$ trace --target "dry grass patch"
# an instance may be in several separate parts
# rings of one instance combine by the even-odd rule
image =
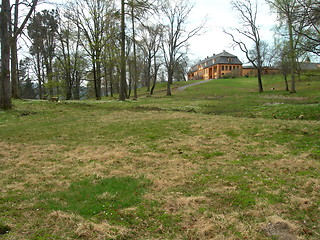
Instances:
[[[263,240],[281,236],[296,239],[318,239],[317,230],[312,228],[319,222],[308,220],[318,216],[319,183],[315,169],[319,167],[319,162],[310,156],[314,149],[312,142],[303,149],[297,149],[290,144],[298,144],[300,140],[307,141],[309,136],[316,136],[312,129],[319,123],[293,121],[289,123],[285,121],[258,119],[249,119],[178,112],[152,111],[119,111],[111,113],[98,115],[83,127],[87,131],[77,133],[87,135],[86,141],[77,143],[62,139],[56,144],[40,145],[2,142],[0,151],[2,176],[0,185],[3,189],[0,196],[6,199],[3,216],[18,234],[22,235],[19,225],[31,220],[27,228],[27,236],[33,238],[32,230],[38,227],[44,231],[48,228],[50,233],[69,240],[74,236],[85,239],[104,239],[131,236],[141,239],[256,239]],[[93,218],[84,218],[77,214],[69,212],[42,210],[33,215],[28,214],[39,200],[38,193],[65,191],[74,183],[87,179],[97,181],[108,178],[130,177],[135,178],[144,176],[150,183],[141,203],[119,210],[119,213],[127,215],[135,225],[134,234],[130,227],[122,227],[120,222],[112,223],[99,219],[99,213]],[[114,200],[117,195],[103,192],[97,196],[98,201]],[[16,197],[16,191],[23,195],[32,194],[18,201],[10,199],[10,195]],[[271,216],[282,216],[276,222]],[[16,214],[19,218],[19,223],[14,223]],[[307,227],[303,227],[303,221],[308,221]],[[16,207],[9,207],[16,201]],[[45,216],[45,222],[38,221]],[[311,235],[304,233],[311,230]],[[80,119],[85,125],[86,115],[84,120]],[[285,133],[288,138],[282,138]],[[66,139],[70,138],[66,132]],[[39,232],[39,236],[46,234]]]
[[[30,191],[37,190],[41,190],[37,187],[43,186],[47,183],[53,184],[51,183],[56,182],[55,188],[66,183],[65,182],[61,183],[57,182],[57,174],[63,170],[63,164],[60,159],[63,159],[63,147],[55,145],[41,146],[42,147],[26,144],[16,144],[2,143],[3,148],[1,149],[2,153],[0,153],[3,156],[1,160],[4,169],[1,180],[4,191],[22,191],[26,189]]]
[[[61,211],[54,211],[47,216],[45,223],[51,230],[52,234],[60,234],[62,229],[63,230],[68,233],[73,232],[77,236],[82,239],[87,239],[89,240],[94,239],[98,240],[109,239],[115,239],[126,235],[130,230],[124,227],[114,226],[111,225],[106,222],[98,223],[94,223],[83,218],[75,214],[66,213]],[[65,239],[70,239],[67,234]]]
[[[272,237],[275,238],[275,237],[280,240],[291,240],[306,239],[302,237],[298,237],[299,232],[301,231],[298,226],[297,226],[293,223],[289,221],[284,220],[278,216],[271,216],[267,218],[268,222],[268,223],[263,229],[263,230],[268,237]]]

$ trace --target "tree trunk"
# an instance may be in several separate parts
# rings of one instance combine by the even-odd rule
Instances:
[[[36,57],[37,70],[38,86],[39,95],[39,99],[43,99],[42,81],[41,76],[41,69],[40,58],[40,54],[41,53],[37,52]]]
[[[49,92],[50,98],[53,97],[54,93],[53,92],[54,86],[53,81],[53,77],[52,66],[49,61],[49,59],[47,59],[45,65],[46,63],[46,71],[48,82],[49,88]]]
[[[18,64],[17,45],[17,40],[13,40],[11,47],[11,77],[12,97],[15,99],[20,99],[19,88],[18,68]]]
[[[0,21],[1,25],[0,29],[1,45],[1,65],[0,88],[0,109],[7,110],[12,109],[11,91],[10,86],[10,35],[9,31],[10,21],[10,0],[2,0],[1,19]]]
[[[109,69],[110,83],[110,96],[113,97],[113,86],[114,82],[113,77],[113,65],[112,63]]]
[[[153,95],[156,84],[157,77],[158,71],[159,68],[157,67],[156,54],[155,52],[154,57],[154,77],[152,86],[150,91],[150,95]]]
[[[121,101],[125,101],[126,97],[125,89],[126,87],[126,65],[125,46],[125,5],[124,0],[121,0],[121,68],[120,87],[119,100]]]
[[[96,68],[97,74],[96,73],[97,80],[96,78],[97,88],[96,99],[99,100],[101,100],[101,69],[100,54],[98,58],[97,56],[96,63]]]
[[[147,69],[146,74],[147,72],[146,79],[147,91],[150,92],[150,88],[151,72],[151,65],[152,59],[150,55],[151,55],[149,52],[147,63]]]
[[[262,93],[263,91],[262,78],[261,67],[257,69],[258,75],[258,82],[259,92]]]
[[[44,69],[45,64],[43,59],[39,59],[41,60],[41,77],[39,78],[42,82],[42,95],[44,100],[47,100],[48,99],[48,95],[47,90],[45,84],[45,67]]]
[[[133,77],[134,73],[133,74],[134,70],[131,69],[134,68],[133,63],[133,61],[130,61],[128,64],[128,70],[129,74],[128,81],[128,90],[125,92],[127,93],[126,98],[129,99],[130,99],[132,87],[133,80],[134,76]]]
[[[18,99],[20,98],[19,89],[18,67],[18,57],[17,50],[18,52],[17,45],[17,39],[15,38],[13,38],[11,44],[11,72],[12,96],[14,99]],[[14,20],[13,31],[11,35],[12,36],[14,36],[18,29],[18,12],[19,0],[16,0],[15,2],[14,15]]]
[[[289,88],[287,79],[287,75],[285,72],[284,76],[285,86],[285,90],[288,91],[289,91]]]
[[[78,71],[76,71],[75,76],[75,82],[74,97],[77,100],[81,99],[80,98],[80,75]]]
[[[74,59],[74,69],[72,74],[72,78],[73,82],[75,82],[74,97],[77,100],[81,99],[80,98],[80,86],[81,76],[80,72],[82,72],[78,69],[79,67],[79,58],[80,58],[78,54],[79,53],[80,39],[80,31],[78,28],[77,33],[77,38],[78,38],[76,46],[76,51]]]
[[[37,4],[38,0],[33,0],[33,2],[29,12],[23,21],[20,27],[14,32],[13,36],[10,36],[11,13],[10,4],[10,0],[2,0],[1,4],[0,25],[1,52],[1,64],[0,87],[0,109],[12,109],[12,103],[11,96],[12,90],[10,84],[10,52],[12,40],[16,40],[18,36],[22,31],[31,15],[34,9]]]
[[[292,23],[291,16],[288,16],[288,21],[289,35],[290,53],[290,62],[291,84],[291,89],[290,93],[296,93],[295,82],[295,65],[296,67],[295,58],[296,60],[295,55],[294,43],[293,34],[293,28]]]
[[[65,39],[66,45],[64,44],[64,40],[62,36],[60,34],[59,36],[61,44],[62,52],[63,56],[63,60],[62,64],[65,71],[65,75],[66,91],[66,100],[71,100],[72,98],[72,94],[73,80],[71,71],[72,67],[71,61],[70,46],[69,42],[70,40],[69,36],[66,36]]]
[[[262,75],[262,63],[261,59],[260,44],[260,39],[259,34],[258,34],[253,30],[256,41],[257,60],[257,62],[258,84],[259,92],[261,93],[263,92]]]
[[[169,68],[168,74],[167,89],[167,96],[171,96],[172,95],[171,92],[171,85],[173,81],[173,71],[170,69]]]
[[[120,75],[118,74],[116,76],[116,77],[114,85],[114,93],[115,93],[119,94],[120,92],[120,83],[121,74]],[[118,64],[117,66],[117,74],[118,72],[119,73],[122,71],[120,70],[121,68]]]
[[[137,59],[136,48],[135,31],[134,13],[134,8],[132,5],[131,12],[132,29],[133,39],[133,54],[134,52],[133,61],[133,76],[134,94],[134,100],[137,100],[138,97],[137,92]]]
[[[97,80],[96,73],[96,67],[94,58],[92,55],[92,68],[93,74],[94,90],[96,99],[98,100],[97,93],[98,92],[97,87],[97,82],[96,78]]]
[[[108,89],[108,85],[107,70],[107,65],[105,62],[104,67],[104,73],[105,87],[105,96],[108,97],[109,95]]]
[[[66,79],[67,82],[66,87],[67,88],[66,91],[66,100],[71,100],[72,96],[72,89],[71,80],[70,71],[67,71],[66,74],[67,74]]]

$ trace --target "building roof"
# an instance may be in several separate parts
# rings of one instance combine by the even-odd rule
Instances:
[[[242,63],[238,58],[238,57],[229,53],[224,50],[222,53],[215,55],[217,54],[213,54],[211,57],[208,57],[205,59],[197,63],[196,65],[192,66],[189,72],[193,72],[203,68],[207,68],[218,64],[233,64],[242,65]]]
[[[320,69],[320,63],[305,62],[301,62],[303,63],[300,63],[301,68],[304,70],[313,70]]]

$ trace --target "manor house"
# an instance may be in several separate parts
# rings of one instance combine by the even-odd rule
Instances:
[[[238,57],[227,52],[223,51],[222,53],[209,57],[197,63],[196,65],[192,66],[188,73],[188,80],[207,79],[218,79],[223,77],[224,75],[229,76],[242,76],[243,74],[242,62],[238,58]]]

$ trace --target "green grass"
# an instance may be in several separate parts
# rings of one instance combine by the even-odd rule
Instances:
[[[88,219],[96,219],[93,221],[107,221],[112,224],[130,227],[131,230],[138,229],[143,225],[145,221],[149,222],[148,229],[151,231],[161,224],[168,230],[178,228],[174,226],[180,219],[166,213],[160,209],[158,201],[149,201],[143,200],[142,196],[148,191],[150,184],[148,180],[141,178],[137,179],[128,177],[117,178],[113,177],[108,179],[87,179],[80,182],[73,182],[70,186],[67,191],[56,192],[41,194],[39,208],[49,211],[52,210],[58,210],[66,212],[78,214]],[[134,210],[126,211],[124,210],[134,207]]]
[[[263,229],[276,221],[288,222],[294,227],[289,233],[302,239],[319,239],[319,204],[320,114],[319,99],[320,86],[319,79],[304,77],[297,84],[298,94],[290,94],[284,91],[282,81],[277,75],[263,78],[265,93],[257,93],[257,83],[255,78],[225,79],[215,80],[180,91],[175,89],[188,83],[175,83],[172,97],[165,96],[165,84],[158,84],[155,96],[146,97],[146,89],[140,89],[138,101],[119,102],[115,99],[106,98],[101,101],[65,101],[58,103],[44,101],[14,100],[14,111],[0,111],[0,188],[0,229],[10,229],[0,236],[1,239],[182,239],[257,239],[266,240],[282,236],[267,236]]]
[[[156,105],[153,104],[153,100],[145,102],[144,106],[153,107],[157,106],[159,108],[165,110],[193,112],[211,114],[253,118],[258,117],[284,119],[289,119],[319,120],[320,116],[319,103],[320,99],[319,92],[319,81],[315,80],[311,81],[305,80],[297,82],[297,94],[291,94],[283,90],[284,86],[280,77],[276,76],[266,76],[263,80],[265,93],[257,93],[257,78],[221,79],[212,81],[186,89],[184,91],[175,93],[175,97],[162,97],[158,100]]]
[[[117,213],[113,211],[134,206],[140,203],[142,195],[146,192],[146,180],[125,177],[123,178],[114,178],[97,180],[87,179],[80,182],[76,182],[72,183],[67,191],[56,192],[44,194],[40,197],[40,200],[44,209],[55,210],[59,210],[77,213],[84,217],[91,217],[100,214],[105,214],[107,219],[109,218],[116,218],[120,216],[112,216],[112,212]]]

